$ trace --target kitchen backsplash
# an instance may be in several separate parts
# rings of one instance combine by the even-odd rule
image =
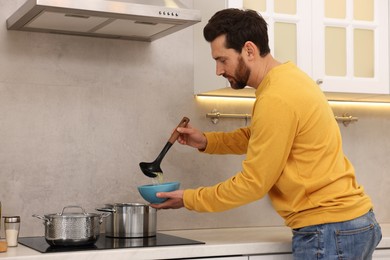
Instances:
[[[7,31],[5,21],[25,0],[2,0],[0,4],[0,62],[0,196],[3,215],[21,215],[21,236],[43,235],[44,227],[41,221],[30,215],[60,212],[66,205],[80,205],[90,212],[106,203],[127,202],[143,202],[137,190],[137,186],[152,182],[139,169],[139,161],[152,161],[162,149],[173,129],[184,115],[190,117],[192,125],[207,131],[231,130],[246,125],[244,120],[226,119],[214,124],[204,115],[216,107],[223,113],[250,112],[248,105],[234,105],[218,101],[206,104],[193,97],[193,39],[191,27],[151,43],[12,31]],[[345,151],[356,167],[359,180],[374,200],[378,219],[382,222],[390,222],[390,213],[385,206],[390,183],[388,154],[390,149],[390,109],[374,110],[349,107],[347,112],[359,117],[359,121],[347,127],[340,125],[344,139]],[[182,188],[193,188],[203,185],[213,185],[240,171],[242,156],[212,156],[203,154],[175,143],[162,163],[165,181],[180,181]],[[224,213],[195,213],[185,209],[158,211],[158,230],[199,228],[263,226],[274,226],[283,225],[283,221],[273,210],[269,200],[265,199]],[[340,106],[341,113],[346,108]]]

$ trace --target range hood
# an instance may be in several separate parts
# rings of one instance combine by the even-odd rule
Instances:
[[[152,41],[197,23],[201,20],[200,11],[186,8],[180,1],[176,0],[60,0],[27,0],[18,10],[7,19],[7,28],[10,30],[17,30],[66,34],[110,38],[114,38],[130,40]]]

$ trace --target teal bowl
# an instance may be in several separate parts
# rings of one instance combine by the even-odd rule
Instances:
[[[142,197],[147,201],[152,204],[158,204],[163,202],[167,200],[166,198],[160,198],[156,197],[156,193],[161,192],[168,192],[178,190],[180,186],[180,182],[165,182],[167,183],[163,183],[155,185],[153,184],[140,186],[139,185],[138,190]]]

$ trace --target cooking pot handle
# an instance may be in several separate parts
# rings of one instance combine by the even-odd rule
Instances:
[[[112,213],[116,213],[116,210],[112,208],[96,208],[95,210],[99,211]]]
[[[83,214],[86,215],[87,215],[87,214],[84,209],[85,208],[83,208],[80,206],[71,205],[69,206],[64,207],[60,215],[62,216],[65,210],[65,209],[70,208],[77,208],[81,209]]]
[[[51,223],[49,219],[43,216],[37,215],[38,214],[33,214],[32,217],[35,217],[44,221],[45,223],[44,224],[50,225],[50,223]]]
[[[111,215],[111,213],[109,212],[105,212],[101,214],[99,220],[99,224],[103,223],[103,218],[105,218]]]

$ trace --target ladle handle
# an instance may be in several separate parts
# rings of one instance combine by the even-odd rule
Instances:
[[[186,127],[188,123],[190,120],[189,118],[185,117],[183,117],[183,118],[175,129],[175,130],[172,134],[168,141],[168,142],[172,144],[175,143],[175,142],[178,138],[180,134],[176,129],[178,127]]]

